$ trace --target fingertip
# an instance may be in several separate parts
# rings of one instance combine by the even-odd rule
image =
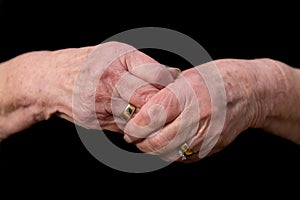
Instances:
[[[177,71],[178,74],[182,73],[180,72],[182,71],[178,68],[172,68]]]
[[[151,128],[147,126],[150,122],[150,118],[148,122],[144,121],[148,119],[148,117],[142,117],[145,115],[141,115],[141,112],[138,112],[135,117],[128,121],[129,122],[125,125],[124,132],[124,138],[128,143],[132,143],[140,140],[145,138],[150,132],[151,134]],[[125,136],[126,134],[126,138]]]
[[[128,143],[132,143],[133,141],[130,137],[130,135],[129,137],[126,133],[123,138],[124,138],[124,140]]]
[[[170,72],[174,79],[175,79],[180,75],[181,71],[179,68],[169,67],[167,68],[169,72]]]

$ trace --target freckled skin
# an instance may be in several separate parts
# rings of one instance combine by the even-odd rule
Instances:
[[[111,102],[113,98],[123,102],[124,106],[129,102],[138,107],[142,106],[145,102],[158,91],[152,82],[158,85],[160,82],[159,77],[165,77],[166,84],[172,82],[178,74],[175,69],[167,68],[159,64],[153,59],[141,52],[126,44],[117,42],[110,42],[99,45],[79,48],[64,49],[53,51],[40,51],[27,53],[19,56],[0,64],[0,140],[6,138],[10,135],[29,127],[34,124],[40,121],[49,119],[53,114],[89,129],[98,128],[100,123],[102,129],[121,132],[120,126],[116,124],[115,118],[112,114]],[[131,91],[129,84],[134,85],[138,81],[142,86],[132,93],[132,99],[121,99],[122,94]],[[129,74],[128,79],[123,81],[122,90],[113,95],[115,89],[115,85],[125,73]],[[96,82],[96,88],[89,88],[89,82]],[[118,107],[117,113],[123,111],[125,107]],[[97,57],[90,58],[94,52],[98,52]],[[139,67],[139,74],[135,73],[134,69]],[[72,101],[77,101],[76,107],[73,107]],[[98,76],[97,71],[104,72]],[[153,75],[161,74],[157,78]],[[125,124],[125,120],[119,122]],[[96,120],[92,117],[96,115]],[[151,82],[146,81],[149,78]],[[76,122],[74,116],[78,119]]]
[[[112,95],[119,98],[117,102],[122,101],[133,103],[139,110],[127,124],[124,120],[122,126],[126,125],[124,138],[130,142],[135,142],[138,148],[145,152],[151,152],[156,151],[164,160],[173,160],[178,157],[177,150],[180,143],[175,141],[165,148],[176,135],[185,131],[196,130],[195,134],[191,136],[192,142],[190,146],[196,153],[201,146],[211,119],[211,101],[207,86],[197,71],[193,68],[186,70],[175,80],[177,73],[173,70],[167,70],[151,58],[136,50],[119,57],[115,60],[111,60],[109,67],[102,69],[103,73],[100,79],[95,72],[100,69],[96,65],[103,62],[111,55],[106,55],[108,48],[113,52],[119,52],[129,46],[119,43],[110,43],[105,46],[98,45],[88,47],[26,53],[0,64],[0,140],[5,139],[10,135],[29,127],[35,123],[49,119],[53,114],[87,128],[95,128],[100,123],[101,128],[114,131],[123,132],[123,128],[116,124],[111,105],[113,101]],[[226,120],[221,134],[210,155],[223,149],[229,144],[244,130],[250,127],[255,128],[261,128],[271,133],[300,144],[300,70],[291,67],[281,62],[269,59],[244,60],[240,59],[221,59],[213,62],[217,67],[223,79],[226,95]],[[96,63],[88,62],[91,54],[96,48],[101,51],[101,47],[105,47]],[[85,85],[93,80],[98,83],[95,91],[88,90]],[[127,74],[129,78],[123,81],[116,92],[116,84]],[[137,83],[142,83],[131,96],[127,95]],[[199,160],[198,156],[194,156],[186,162],[191,162]],[[153,104],[157,108],[164,107],[164,111],[152,109]],[[74,108],[72,102],[77,99],[78,106]],[[93,119],[92,111],[96,111],[97,119]],[[75,83],[78,83],[79,90],[74,91]],[[150,67],[142,67],[146,64],[157,64]],[[76,116],[78,120],[74,120],[74,112],[77,108]],[[122,107],[118,107],[116,113],[122,111]],[[195,103],[201,110],[194,109]],[[77,82],[79,74],[83,75]],[[95,108],[91,108],[95,103]]]
[[[252,60],[232,59],[219,59],[221,60],[212,61],[219,71],[222,77],[226,94],[226,116],[225,123],[220,136],[212,151],[207,155],[211,155],[223,149],[227,146],[244,130],[248,128],[262,128],[271,133],[300,144],[300,84],[299,80],[300,76],[300,70],[290,67],[281,62],[269,59],[256,59]],[[193,68],[183,71],[181,76],[166,88],[162,90],[146,103],[125,128],[126,135],[124,138],[129,142],[134,142],[141,151],[160,155],[162,159],[169,161],[178,160],[178,148],[185,140],[177,142],[172,141],[176,135],[183,135],[183,130],[199,125],[198,130],[188,141],[192,141],[190,146],[194,152],[198,152],[202,144],[208,126],[210,122],[211,110],[211,104],[209,92],[203,80],[197,71]],[[161,130],[152,123],[147,111],[153,105],[158,103],[163,105],[168,117],[166,121],[168,122]],[[199,114],[199,120],[197,119],[186,117],[191,115],[197,110],[193,109],[189,109],[189,102],[193,94],[196,94],[198,100]],[[198,154],[193,154],[195,155],[183,162],[193,162],[199,160]],[[185,79],[192,87],[194,91],[190,92],[186,89],[188,85],[184,83],[181,79]],[[134,135],[134,130],[139,125],[144,127],[141,132]],[[169,88],[177,88],[180,92],[175,95],[169,91]],[[137,134],[142,134],[145,139],[136,139],[141,137]],[[209,63],[205,63],[202,67],[209,67]],[[191,113],[181,117],[183,112]],[[147,124],[151,124],[151,128],[146,128]],[[180,100],[183,107],[181,111],[180,107]],[[175,140],[182,140],[178,136]]]
[[[70,101],[72,100],[63,95],[62,91],[67,90],[72,88],[72,82],[74,82],[74,77],[68,75],[78,72],[78,67],[83,61],[86,55],[92,48],[83,48],[79,50],[73,49],[67,49],[63,51],[57,51],[53,52],[47,51],[32,52],[21,55],[5,62],[0,65],[0,82],[1,100],[0,105],[1,109],[0,122],[0,138],[6,138],[11,134],[24,129],[37,122],[48,119],[52,114],[56,113],[61,106],[62,101]]]

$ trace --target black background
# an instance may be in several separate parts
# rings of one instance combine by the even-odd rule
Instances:
[[[129,4],[129,2],[103,2],[98,4],[86,1],[23,1],[5,0],[0,3],[0,61],[4,61],[25,52],[39,50],[53,50],[72,47],[80,47],[98,44],[110,36],[129,29],[141,27],[162,27],[179,31],[193,38],[203,46],[213,59],[226,58],[243,58],[247,59],[265,57],[276,59],[284,62],[294,67],[300,67],[298,52],[299,40],[299,14],[296,10],[296,6],[289,4],[268,5],[240,3],[231,5],[214,3],[210,5],[205,4],[175,3],[163,5],[155,2],[144,2]],[[25,181],[34,179],[38,184],[46,182],[50,179],[54,180],[55,184],[61,183],[83,185],[93,182],[98,186],[109,185],[113,188],[117,185],[121,187],[128,185],[127,180],[137,180],[132,190],[152,180],[156,183],[178,185],[173,192],[188,191],[187,185],[195,185],[194,182],[213,188],[221,188],[226,187],[233,188],[252,183],[250,189],[257,188],[264,190],[265,186],[273,185],[279,187],[295,185],[291,181],[297,181],[300,177],[299,169],[300,147],[292,143],[259,130],[246,130],[229,146],[221,152],[195,163],[188,165],[173,163],[167,167],[157,171],[140,174],[127,173],[115,170],[104,165],[90,155],[82,144],[76,132],[74,125],[64,120],[53,117],[7,139],[0,144],[0,172],[17,182],[21,180]],[[153,51],[148,51],[148,53],[160,62],[183,69],[190,67],[183,59],[165,52]],[[135,150],[135,148],[123,142],[121,134],[106,132],[108,137],[122,147]],[[113,179],[113,183],[107,182]],[[166,181],[171,179],[176,181]]]

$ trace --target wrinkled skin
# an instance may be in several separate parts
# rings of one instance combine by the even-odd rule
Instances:
[[[194,154],[183,162],[193,162],[217,152],[223,149],[227,146],[244,130],[251,127],[256,128],[265,127],[267,119],[276,118],[281,115],[283,108],[282,103],[287,97],[289,89],[284,75],[276,62],[269,59],[243,60],[234,59],[221,59],[196,67],[187,70],[182,73],[175,82],[163,89],[149,100],[136,115],[126,126],[124,139],[128,142],[134,142],[141,151],[160,156],[163,160],[170,161],[181,160],[178,153],[179,146],[186,141],[194,153]],[[217,82],[215,87],[209,88],[201,71],[202,68],[217,69],[223,82],[221,87]],[[223,100],[219,102],[212,98],[211,90],[215,90],[221,94],[223,87],[226,96]],[[217,110],[213,111],[213,108],[223,108],[226,110]],[[225,113],[224,121],[219,113]],[[212,115],[218,116],[212,121]],[[213,131],[207,131],[211,125]],[[294,141],[300,141],[298,135]],[[223,104],[225,107],[212,104]],[[216,130],[221,130],[219,135]],[[224,98],[220,94],[218,98]]]
[[[82,69],[76,84],[73,96],[73,110],[76,123],[87,128],[98,129],[100,124],[101,129],[121,132],[127,122],[119,117],[122,113],[129,102],[138,109],[143,105],[155,94],[162,88],[174,81],[179,73],[173,68],[167,68],[148,56],[128,45],[112,42],[97,46],[90,55],[85,65]],[[106,58],[100,61],[99,58]]]
[[[89,129],[99,129],[125,132],[124,139],[128,142],[134,142],[138,148],[147,153],[159,155],[162,159],[170,161],[179,160],[178,149],[182,143],[187,142],[195,153],[184,162],[193,162],[226,148],[244,129],[251,128],[261,128],[271,133],[300,144],[300,83],[300,70],[294,69],[283,63],[269,59],[242,60],[236,59],[223,59],[204,64],[184,71],[176,80],[178,73],[176,69],[166,68],[148,56],[128,45],[116,42],[110,42],[95,46],[48,51],[31,52],[24,54],[0,64],[0,140],[1,140],[40,121],[49,119],[53,114]],[[128,102],[137,107],[137,112],[128,123],[119,117]],[[211,69],[217,69],[218,74],[210,73]]]
[[[26,53],[0,64],[0,139],[6,138],[10,135],[29,127],[40,121],[49,119],[53,114],[87,128],[103,129],[121,132],[124,125],[125,121],[118,118],[129,101],[139,109],[152,95],[169,83],[173,82],[178,73],[175,69],[168,68],[158,63],[153,59],[129,45],[117,42],[109,42],[100,45],[80,48],[73,48],[54,51],[43,51]]]

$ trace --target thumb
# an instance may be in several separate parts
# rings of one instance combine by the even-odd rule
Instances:
[[[140,51],[136,49],[136,50],[127,53],[126,55],[124,64],[126,65],[128,71],[133,75],[151,84],[158,89],[161,89],[165,87],[169,84],[173,82],[181,72],[179,68],[174,68],[168,67],[162,64],[161,64],[154,59]]]

